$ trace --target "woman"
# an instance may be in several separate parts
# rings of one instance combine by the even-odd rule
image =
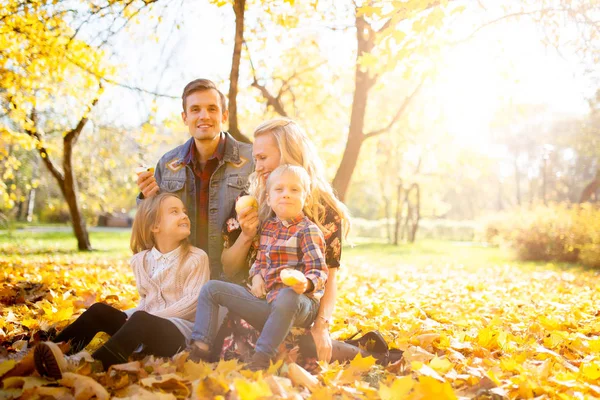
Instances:
[[[270,210],[266,200],[266,180],[270,173],[281,164],[288,164],[301,166],[308,172],[311,182],[309,197],[310,206],[305,212],[309,219],[316,223],[324,234],[326,250],[325,258],[329,274],[317,316],[309,334],[305,332],[292,332],[285,343],[288,348],[300,345],[300,357],[304,356],[304,365],[310,367],[315,358],[326,361],[352,359],[360,350],[355,346],[350,346],[340,342],[332,342],[328,332],[337,294],[336,273],[340,265],[342,237],[347,234],[350,226],[349,213],[345,205],[336,198],[330,185],[325,178],[324,169],[312,144],[305,133],[294,121],[284,118],[278,118],[263,123],[254,131],[253,156],[255,160],[255,171],[250,177],[249,193],[258,199],[259,209],[248,207],[236,213],[235,208],[225,224],[223,232],[224,238],[224,248],[221,259],[224,271],[231,281],[244,282],[258,250],[257,235],[260,223],[268,217]],[[234,316],[228,316],[223,324],[218,336],[223,343],[219,356],[227,359],[236,358],[246,361],[254,348],[259,333],[243,320]],[[387,357],[387,347],[381,337],[382,346],[373,350],[386,353],[378,356]]]

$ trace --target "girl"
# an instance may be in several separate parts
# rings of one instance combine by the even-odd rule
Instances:
[[[182,201],[173,193],[163,193],[143,201],[134,219],[130,246],[134,254],[131,263],[141,301],[136,308],[123,312],[105,304],[97,303],[93,305],[57,336],[54,342],[42,342],[34,348],[35,369],[42,375],[60,379],[68,363],[55,343],[70,342],[70,355],[79,352],[89,343],[98,332],[107,332],[111,337],[104,345],[92,354],[93,359],[100,360],[105,370],[114,364],[127,362],[128,358],[138,347],[143,346],[144,352],[162,357],[170,357],[185,347],[194,323],[197,296],[201,288],[209,279],[210,273],[207,254],[203,251],[192,246],[187,242],[191,225]]]

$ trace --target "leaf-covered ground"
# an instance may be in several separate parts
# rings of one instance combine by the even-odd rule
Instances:
[[[57,384],[35,376],[4,379],[0,398],[35,397],[87,399],[91,397],[154,398],[213,397],[251,399],[264,397],[313,398],[453,399],[458,398],[500,399],[505,398],[600,398],[600,273],[571,266],[538,265],[512,262],[497,256],[500,251],[446,245],[407,251],[382,245],[364,245],[345,251],[343,268],[340,272],[338,303],[331,335],[343,339],[359,331],[380,330],[394,347],[405,351],[404,361],[385,368],[375,365],[372,358],[356,359],[348,365],[323,364],[317,377],[318,385],[310,391],[288,379],[289,365],[278,365],[266,373],[250,373],[238,362],[222,362],[217,365],[196,364],[186,360],[185,352],[171,360],[147,358],[113,368],[107,373],[99,372],[93,363],[84,362]],[[0,375],[10,370],[26,352],[29,340],[42,339],[52,327],[60,328],[94,302],[101,301],[123,308],[132,307],[136,300],[135,287],[124,252],[95,253],[84,256],[68,252],[49,255],[37,250],[20,257],[35,245],[4,244],[0,258],[0,361]],[[91,346],[98,346],[104,338],[100,337]]]

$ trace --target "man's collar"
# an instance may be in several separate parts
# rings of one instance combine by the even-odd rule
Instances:
[[[223,160],[226,152],[227,136],[226,132],[221,132],[218,145],[210,159],[216,158],[220,161]],[[197,160],[197,151],[193,137],[191,140],[192,144],[188,147],[182,162],[187,165],[192,165],[199,160]]]

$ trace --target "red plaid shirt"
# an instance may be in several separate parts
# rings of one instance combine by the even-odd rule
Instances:
[[[195,176],[196,196],[196,211],[197,209],[196,221],[192,221],[193,226],[197,231],[198,247],[208,253],[208,213],[209,191],[210,179],[213,173],[215,172],[224,156],[225,149],[226,135],[220,133],[220,140],[216,149],[212,156],[207,161],[203,169],[201,166],[195,145],[190,146],[190,150],[183,162],[191,165]]]
[[[276,298],[278,291],[285,287],[280,277],[281,270],[288,268],[293,268],[302,272],[314,284],[314,290],[309,294],[319,300],[323,294],[328,271],[324,256],[325,242],[323,234],[316,224],[315,224],[302,214],[294,218],[286,220],[281,220],[276,217],[267,220],[261,229],[260,244],[256,260],[249,272],[250,279],[260,273],[264,279],[267,292],[267,302],[271,302]]]

